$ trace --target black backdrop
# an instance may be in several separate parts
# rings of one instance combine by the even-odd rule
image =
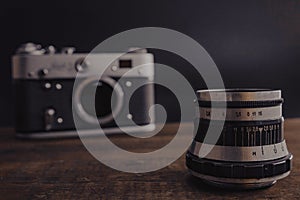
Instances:
[[[300,66],[300,1],[292,0],[279,1],[271,0],[217,1],[213,0],[207,1],[180,1],[176,0],[162,1],[102,1],[98,0],[90,1],[13,1],[1,1],[0,10],[1,33],[0,42],[0,89],[1,93],[0,102],[1,109],[0,126],[11,126],[13,115],[10,57],[19,44],[29,41],[40,43],[44,45],[53,44],[58,47],[67,46],[75,46],[80,51],[89,51],[103,40],[112,35],[128,29],[147,26],[156,26],[170,28],[185,33],[199,42],[210,54],[216,63],[224,79],[226,87],[251,87],[282,88],[285,99],[285,117],[291,117],[300,116],[300,108],[298,104],[300,97],[298,93],[300,88],[298,70]],[[167,53],[162,52],[156,55],[156,60],[172,66],[183,71],[185,75],[189,77],[195,89],[203,87],[184,61],[180,61]],[[169,102],[171,96],[159,89],[157,97],[159,102]],[[175,120],[179,117],[175,109],[171,109],[170,120]]]

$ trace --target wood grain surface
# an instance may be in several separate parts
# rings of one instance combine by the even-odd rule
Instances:
[[[236,191],[220,189],[205,185],[202,181],[190,176],[185,166],[185,159],[183,154],[176,162],[160,170],[143,174],[134,174],[116,171],[102,164],[93,157],[85,148],[78,138],[54,140],[41,140],[37,141],[27,140],[20,140],[15,138],[13,129],[0,129],[0,199],[120,199],[300,199],[300,119],[288,119],[285,123],[285,135],[290,152],[292,152],[294,156],[292,172],[289,177],[279,181],[273,186],[266,189],[250,191]],[[177,124],[170,124],[162,130],[160,134],[150,139],[133,139],[123,135],[110,137],[111,141],[125,149],[136,152],[148,152],[161,147],[168,143],[173,138],[178,126]],[[187,129],[191,130],[192,124],[186,124]]]

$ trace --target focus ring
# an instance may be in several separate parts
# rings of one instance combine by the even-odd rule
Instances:
[[[230,178],[248,178],[246,179],[255,178],[259,179],[264,178],[271,177],[285,173],[291,170],[291,165],[292,155],[290,154],[283,158],[275,160],[264,162],[251,162],[247,163],[231,162],[224,162],[205,159],[201,159],[195,156],[188,152],[186,155],[186,164],[189,169],[200,174],[209,175],[217,177]]]
[[[224,127],[219,138],[217,142],[208,140],[212,137],[207,137],[205,143],[209,144],[213,144],[225,146],[258,146],[274,144],[279,143],[283,141],[283,118],[277,120],[263,121],[250,121],[246,122],[240,121],[235,122],[227,121],[225,122]],[[200,120],[195,140],[199,142],[204,142],[206,135],[208,129],[210,125],[212,126],[222,122],[217,121],[213,121],[201,119]],[[198,120],[195,120],[195,123],[198,123]]]

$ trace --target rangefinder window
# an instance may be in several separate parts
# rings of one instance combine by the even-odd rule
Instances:
[[[119,60],[119,68],[131,68],[132,66],[132,60],[128,59],[126,60]]]

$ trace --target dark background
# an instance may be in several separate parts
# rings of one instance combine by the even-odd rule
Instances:
[[[73,1],[7,1],[1,3],[0,8],[1,35],[0,40],[0,78],[1,82],[0,87],[1,94],[0,103],[1,109],[0,126],[11,126],[13,122],[13,113],[11,77],[11,65],[10,58],[19,44],[30,41],[45,45],[52,44],[58,47],[67,46],[76,46],[77,50],[86,52],[92,50],[98,43],[115,34],[128,29],[147,26],[156,26],[174,29],[188,35],[198,41],[209,53],[216,63],[223,77],[226,87],[245,87],[278,88],[282,89],[285,100],[284,113],[286,117],[300,116],[300,94],[300,81],[298,73],[300,66],[300,1],[292,0],[277,1],[271,0],[217,1],[213,0],[207,1],[107,1]],[[163,52],[156,55],[156,61],[168,64],[178,69],[191,79],[191,83],[196,90],[203,87],[185,62],[167,53]],[[168,102],[171,96],[158,89],[157,94],[159,102]],[[171,115],[170,120],[176,120],[178,114],[175,110]]]

